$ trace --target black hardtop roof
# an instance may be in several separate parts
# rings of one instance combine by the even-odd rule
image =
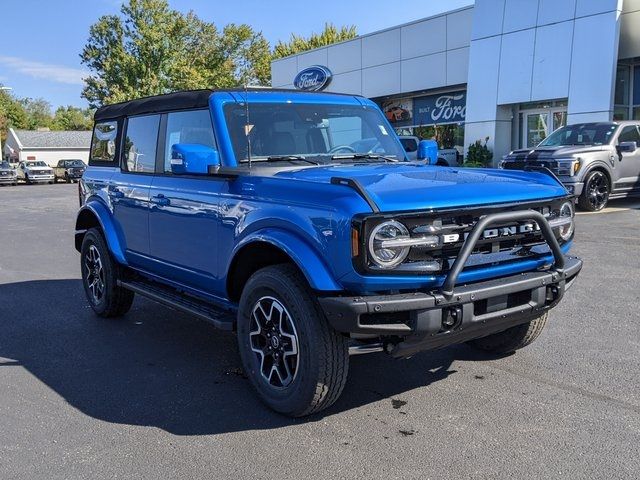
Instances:
[[[246,90],[241,87],[230,89],[212,89],[190,90],[145,97],[133,100],[103,106],[96,110],[94,117],[95,121],[113,120],[121,117],[179,110],[208,107],[209,97],[215,92],[241,93]],[[311,93],[316,94],[321,92],[307,92],[291,89],[261,88],[251,87],[245,91],[256,92],[289,92],[299,94]],[[352,97],[358,96],[331,92],[325,92],[331,95],[344,95]]]
[[[214,90],[204,89],[200,90],[183,91],[161,95],[151,96],[129,101],[103,106],[96,111],[94,118],[95,122],[110,119],[114,119],[125,116],[153,113],[161,111],[165,111],[203,107],[207,107],[209,98]]]

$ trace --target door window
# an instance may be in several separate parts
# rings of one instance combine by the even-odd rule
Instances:
[[[186,111],[169,113],[167,117],[167,125],[165,141],[164,158],[164,173],[171,173],[171,152],[172,146],[180,143],[187,144],[197,144],[215,148],[215,143],[212,124],[209,110],[194,110],[192,111]]]
[[[636,146],[640,146],[640,134],[636,126],[631,125],[624,127],[620,134],[618,138],[618,143],[625,142],[635,142]]]
[[[151,173],[155,172],[155,166],[160,115],[150,115],[148,116],[133,117],[128,119],[124,144],[124,162],[123,169],[130,172]]]
[[[115,157],[117,130],[117,122],[115,121],[98,123],[95,125],[92,139],[90,161],[93,162],[113,162]]]
[[[526,131],[527,147],[533,147],[537,145],[549,135],[548,120],[548,114],[546,113],[534,114],[530,114],[526,115]]]

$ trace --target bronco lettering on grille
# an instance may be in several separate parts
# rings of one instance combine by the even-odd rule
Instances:
[[[484,231],[481,238],[485,239],[507,237],[520,234],[526,234],[536,232],[540,230],[540,227],[535,223],[527,223],[525,224],[517,225],[513,226],[499,227],[488,229]],[[461,235],[456,233],[452,234],[447,234],[443,235],[443,243],[446,244],[459,242]],[[470,232],[466,232],[464,235],[464,240],[469,236]]]

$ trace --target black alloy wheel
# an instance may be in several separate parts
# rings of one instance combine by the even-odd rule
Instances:
[[[579,205],[582,209],[593,212],[599,211],[605,208],[608,202],[610,191],[609,181],[604,173],[600,171],[595,171],[590,173],[589,173],[585,182],[584,190],[579,199]]]

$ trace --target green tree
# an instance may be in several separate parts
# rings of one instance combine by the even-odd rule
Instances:
[[[47,101],[41,98],[36,99],[28,98],[23,98],[18,101],[22,105],[27,116],[27,123],[26,128],[32,130],[39,128],[50,128],[52,119],[51,110],[51,104]]]
[[[23,106],[13,95],[6,91],[0,89],[0,139],[5,140],[7,135],[8,128],[24,129],[28,127],[28,116]]]
[[[92,128],[93,120],[93,111],[89,109],[84,109],[73,106],[61,106],[56,109],[51,125],[52,130],[89,130]]]
[[[312,33],[309,37],[305,37],[294,34],[292,34],[288,42],[279,41],[275,47],[273,53],[273,59],[289,56],[302,52],[329,45],[339,42],[352,39],[357,36],[357,31],[355,26],[344,26],[339,29],[330,23],[326,23],[324,29],[321,33]]]
[[[101,17],[90,29],[89,39],[80,56],[83,64],[92,72],[86,80],[82,96],[87,99],[92,107],[149,95],[159,94],[181,89],[230,87],[248,83],[268,84],[270,75],[269,58],[269,46],[262,34],[254,31],[247,25],[228,25],[220,32],[214,24],[201,20],[192,12],[183,14],[170,8],[166,0],[130,0],[122,6],[120,15],[109,15]]]

